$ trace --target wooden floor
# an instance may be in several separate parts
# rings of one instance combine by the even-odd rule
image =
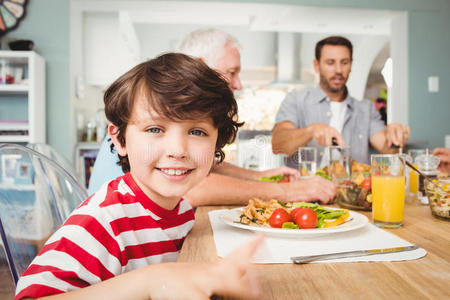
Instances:
[[[14,297],[14,289],[15,291],[14,283],[13,279],[9,270],[8,264],[2,247],[0,247],[0,299],[2,300],[6,300],[13,299]]]

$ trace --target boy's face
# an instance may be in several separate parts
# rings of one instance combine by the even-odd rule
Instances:
[[[157,113],[150,109],[144,95],[140,92],[132,110],[130,121],[125,132],[125,145],[121,146],[117,139],[117,134],[114,134],[116,127],[110,124],[109,132],[119,154],[123,156],[128,155],[130,166],[130,172],[137,184],[152,201],[167,209],[173,209],[184,194],[207,176],[213,163],[218,131],[213,125],[212,119],[207,119],[175,122],[162,118]]]

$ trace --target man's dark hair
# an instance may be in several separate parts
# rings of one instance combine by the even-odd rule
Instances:
[[[321,53],[323,46],[327,45],[344,46],[348,48],[350,52],[350,59],[352,60],[353,47],[351,42],[347,39],[341,36],[331,36],[324,39],[323,39],[316,44],[315,51],[315,57],[317,61],[319,61],[321,56]]]
[[[214,126],[218,129],[218,136],[215,149],[215,155],[218,162],[222,162],[225,156],[222,147],[234,141],[238,128],[244,124],[237,122],[238,107],[232,92],[229,88],[227,83],[220,74],[210,68],[200,60],[194,59],[186,55],[178,53],[168,53],[138,65],[117,79],[106,91],[104,95],[105,113],[108,120],[118,127],[118,140],[123,147],[126,142],[124,134],[130,119],[133,106],[140,93],[144,93],[152,110],[164,117],[173,121],[193,120],[211,118]],[[123,157],[119,155],[119,164],[124,172],[131,171],[127,155]]]

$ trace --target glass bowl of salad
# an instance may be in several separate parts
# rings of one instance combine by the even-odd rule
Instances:
[[[443,179],[437,179],[429,180],[425,179],[425,188],[428,199],[431,212],[435,217],[449,221],[450,221],[450,178],[445,178]]]
[[[350,209],[362,210],[371,211],[372,207],[371,194],[371,176],[365,176],[361,174],[355,177],[351,180],[344,181],[339,185],[337,195],[335,201],[342,207]]]

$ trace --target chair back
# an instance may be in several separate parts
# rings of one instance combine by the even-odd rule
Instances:
[[[12,144],[0,144],[0,233],[10,270],[16,283],[21,275],[26,269],[52,233],[56,231],[68,217],[73,210],[87,197],[86,189],[70,174],[53,160],[42,154],[24,146]]]
[[[71,175],[76,178],[77,178],[79,182],[80,180],[76,175],[76,173],[74,167],[67,158],[66,158],[57,151],[51,146],[47,144],[43,143],[27,143],[26,147],[36,151],[46,156],[58,164],[64,169]]]

